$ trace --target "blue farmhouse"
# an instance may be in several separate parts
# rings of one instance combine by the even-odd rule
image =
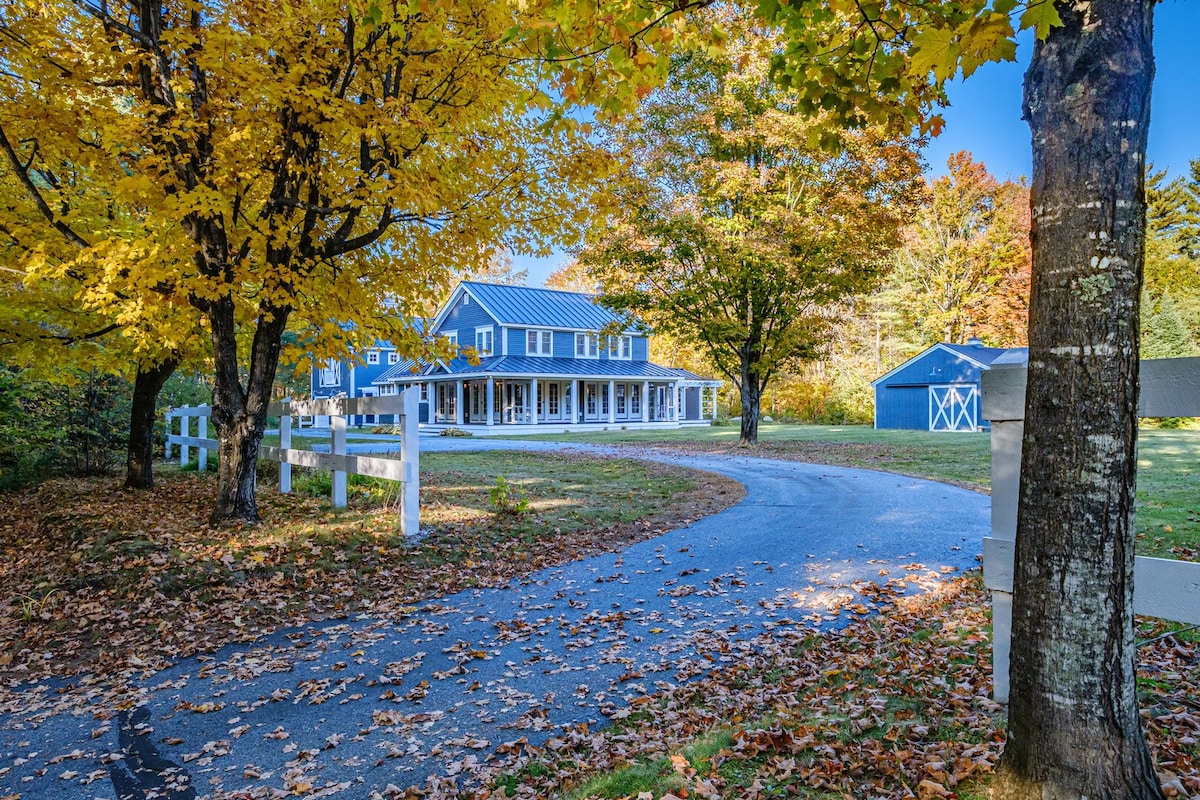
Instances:
[[[984,347],[979,339],[972,338],[965,344],[936,344],[872,382],[875,394],[875,428],[941,431],[976,431],[989,428],[988,423],[980,418],[980,388],[982,372],[989,369],[993,361],[1008,350],[1001,348]]]
[[[462,354],[449,361],[423,365],[403,358],[385,343],[365,354],[365,365],[334,361],[313,372],[312,397],[389,395],[413,385],[421,388],[421,421],[427,425],[463,427],[481,434],[511,426],[553,426],[556,430],[589,427],[671,427],[687,424],[707,424],[714,418],[719,381],[704,379],[684,370],[660,366],[648,361],[649,342],[645,330],[621,327],[617,317],[588,294],[468,281],[461,283],[427,327],[429,333],[457,344]]]

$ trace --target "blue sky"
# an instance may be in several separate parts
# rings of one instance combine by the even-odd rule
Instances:
[[[946,130],[924,150],[930,175],[943,174],[947,156],[962,149],[970,152],[1000,178],[1017,178],[1031,175],[1031,150],[1029,129],[1021,119],[1022,79],[1032,52],[1032,36],[1025,35],[1018,46],[1018,62],[984,65],[968,80],[949,87],[950,107],[944,110]],[[1195,0],[1166,0],[1156,7],[1154,41],[1156,64],[1149,138],[1149,159],[1157,169],[1165,168],[1172,176],[1186,174],[1190,159],[1200,157],[1200,71],[1194,59],[1195,35],[1200,29],[1200,3]],[[540,286],[552,270],[570,259],[562,253],[546,259],[514,258],[515,263],[530,270],[529,285]]]

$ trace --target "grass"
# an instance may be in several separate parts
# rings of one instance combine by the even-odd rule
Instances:
[[[835,426],[761,424],[759,446],[745,449],[738,445],[739,430],[735,426],[557,435],[548,438],[569,442],[587,442],[671,448],[692,452],[733,452],[858,468],[882,470],[936,480],[985,491],[990,487],[990,437],[983,433],[936,433],[920,431],[875,430],[866,426]],[[1139,431],[1139,465],[1136,525],[1139,555],[1200,561],[1200,430],[1144,428]]]
[[[740,486],[713,475],[622,459],[519,453],[431,453],[422,459],[422,539],[404,537],[393,512],[399,485],[353,476],[346,510],[329,507],[328,474],[297,475],[294,494],[281,497],[264,477],[258,500],[264,524],[245,527],[209,527],[213,476],[160,465],[154,490],[124,492],[111,477],[53,481],[8,497],[0,512],[0,678],[10,665],[32,677],[45,672],[118,669],[131,662],[151,664],[260,635],[275,627],[372,608],[380,612],[468,588],[500,585],[531,570],[617,549],[713,512],[740,499]],[[488,496],[501,474],[529,498],[525,513],[497,513]]]
[[[903,598],[878,617],[857,620],[840,630],[817,634],[799,628],[762,635],[734,662],[652,696],[649,713],[626,717],[601,731],[570,733],[551,751],[533,752],[491,783],[511,798],[519,784],[527,797],[551,794],[573,800],[676,796],[682,798],[796,797],[817,800],[852,797],[984,799],[988,797],[992,773],[1002,748],[1006,724],[1003,707],[990,701],[990,619],[987,595],[977,572],[955,579],[926,594]],[[1138,689],[1147,734],[1157,765],[1181,776],[1177,797],[1199,789],[1200,746],[1195,742],[1192,712],[1200,669],[1195,662],[1197,641],[1181,635],[1139,647]]]

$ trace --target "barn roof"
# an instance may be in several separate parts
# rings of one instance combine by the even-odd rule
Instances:
[[[930,347],[899,365],[873,381],[871,385],[876,386],[915,363],[938,351],[943,351],[964,359],[983,370],[990,369],[991,364],[1006,352],[1010,352],[1009,348],[998,348],[986,347],[974,340],[967,344],[938,343]]]

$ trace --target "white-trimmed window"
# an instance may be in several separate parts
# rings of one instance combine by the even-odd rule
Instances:
[[[399,363],[399,353],[393,350],[392,351],[388,351],[387,360],[388,365],[395,365]]]
[[[367,365],[378,365],[380,362],[380,351],[375,349],[367,351],[366,358]]]
[[[553,356],[553,332],[548,330],[543,330],[531,329],[527,331],[527,355],[534,356]]]
[[[577,333],[575,337],[575,354],[576,358],[580,358],[599,359],[599,338],[597,334]]]
[[[442,337],[445,338],[452,347],[457,348],[458,344],[458,331],[449,331],[441,334]]]
[[[398,386],[395,384],[382,384],[379,388],[379,392],[380,396],[392,396],[398,394]]]
[[[333,387],[340,386],[341,382],[341,362],[337,360],[329,360],[321,367],[319,377],[319,385],[322,387]]]
[[[494,326],[483,326],[475,328],[475,346],[480,356],[488,356],[492,354],[494,349]]]
[[[607,337],[607,348],[610,359],[623,360],[632,360],[632,336],[621,335]]]

